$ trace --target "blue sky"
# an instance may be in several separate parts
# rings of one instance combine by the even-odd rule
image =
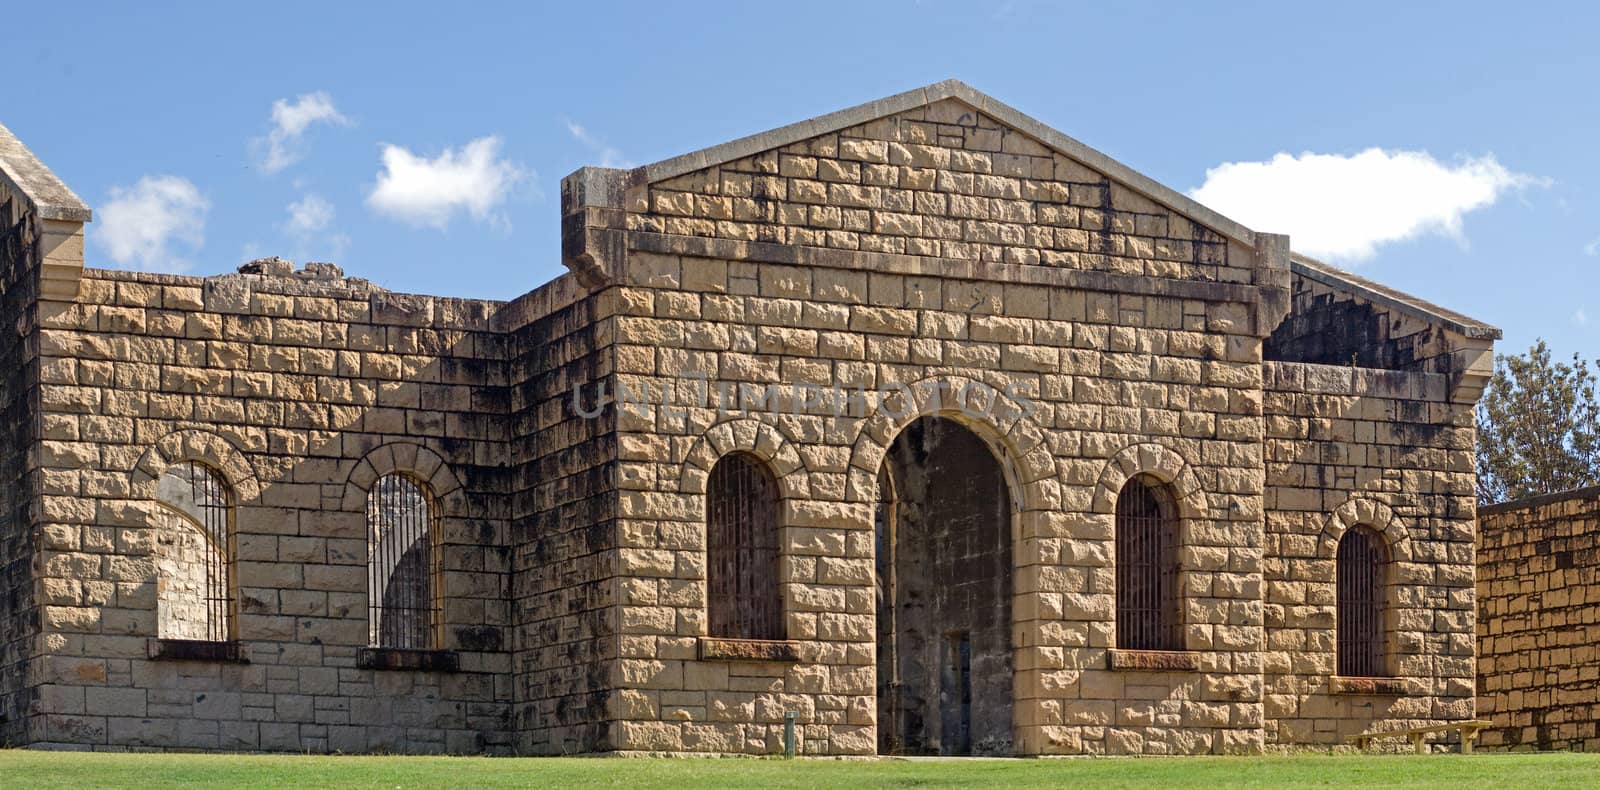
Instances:
[[[1229,4],[855,2],[844,3],[349,4],[280,2],[245,5],[26,4],[7,10],[8,44],[1,51],[0,122],[5,123],[97,211],[87,258],[91,266],[222,273],[260,254],[333,261],[390,289],[509,299],[559,274],[559,179],[583,164],[639,165],[947,78],[956,77],[1179,190],[1194,191],[1244,224],[1313,242],[1340,265],[1503,327],[1502,351],[1522,351],[1540,335],[1560,354],[1600,355],[1600,48],[1593,46],[1600,10],[1579,4]]]

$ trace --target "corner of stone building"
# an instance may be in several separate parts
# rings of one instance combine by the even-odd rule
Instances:
[[[0,619],[0,746],[29,744],[41,738],[35,704],[41,683],[37,653],[42,649],[38,581],[40,482],[32,462],[39,437],[40,390],[39,331],[43,306],[47,300],[69,300],[77,295],[84,264],[83,226],[93,213],[5,127],[0,125],[0,328],[0,423],[5,426],[5,439],[0,445]]]
[[[508,304],[497,319],[510,345],[512,507],[512,606],[517,615],[511,676],[518,752],[531,755],[566,755],[614,750],[607,705],[612,687],[609,678],[618,653],[616,595],[619,537],[616,474],[617,447],[611,298],[601,282],[576,269]],[[590,187],[574,174],[564,191],[568,204],[581,204]]]
[[[5,331],[0,334],[0,421],[4,426],[4,439],[0,443],[0,618],[0,701],[0,746],[20,746],[31,742],[30,717],[38,689],[31,670],[40,632],[35,565],[38,499],[29,465],[38,419],[37,309],[38,305],[37,238],[36,217],[4,188],[0,186],[0,325]]]
[[[626,254],[626,198],[630,194],[643,192],[642,177],[642,172],[598,167],[583,167],[566,177],[561,181],[562,261],[586,287],[596,290],[618,281]]]

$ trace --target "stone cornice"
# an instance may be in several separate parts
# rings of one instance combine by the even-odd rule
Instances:
[[[1083,290],[1208,301],[1254,304],[1260,299],[1260,289],[1254,285],[1170,279],[1112,272],[1072,270],[1046,266],[964,260],[699,237],[681,236],[640,231],[626,231],[626,246],[629,251],[768,263],[1024,285],[1051,286]]]

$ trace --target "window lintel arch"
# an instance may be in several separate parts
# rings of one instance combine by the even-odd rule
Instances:
[[[232,442],[214,433],[197,429],[183,429],[166,434],[148,447],[135,464],[130,474],[130,493],[133,498],[148,501],[158,501],[160,479],[173,465],[184,462],[194,462],[204,465],[220,476],[233,493],[232,505],[237,506],[255,501],[259,496],[260,486],[252,465]]]
[[[401,474],[425,486],[432,495],[440,518],[448,518],[464,512],[465,499],[462,485],[446,459],[429,447],[411,442],[390,442],[372,449],[350,468],[342,499],[334,502],[324,501],[325,507],[351,512],[365,512],[368,492],[379,479],[388,474]]]
[[[1349,498],[1332,512],[1325,521],[1318,540],[1318,557],[1327,560],[1334,560],[1341,540],[1348,530],[1358,526],[1364,526],[1380,535],[1390,562],[1408,562],[1412,560],[1412,547],[1406,527],[1389,505],[1375,498],[1357,495]]]
[[[775,477],[783,499],[803,499],[809,497],[810,491],[808,470],[794,443],[780,428],[750,417],[722,421],[712,425],[697,439],[685,455],[679,482],[679,494],[702,495],[707,492],[708,477],[716,463],[729,454],[743,452],[761,460]]]
[[[890,393],[875,405],[860,426],[851,449],[845,501],[873,506],[879,500],[878,473],[895,439],[912,423],[921,418],[934,417],[949,418],[979,437],[999,461],[1012,495],[1012,507],[1020,513],[1058,510],[1061,497],[1058,465],[1028,399],[960,375],[940,374],[906,384],[890,385]]]
[[[1101,514],[1115,514],[1117,501],[1129,480],[1141,476],[1153,479],[1167,486],[1174,506],[1173,517],[1179,521],[1206,517],[1207,511],[1204,495],[1192,466],[1176,450],[1159,444],[1147,442],[1131,445],[1122,449],[1108,460],[1097,480],[1091,506],[1093,512]]]

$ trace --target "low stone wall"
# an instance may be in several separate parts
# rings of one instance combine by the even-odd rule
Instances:
[[[1480,744],[1490,748],[1600,750],[1600,582],[1600,487],[1589,488],[1482,508],[1479,515],[1478,570],[1478,714],[1495,726],[1482,734]]]

